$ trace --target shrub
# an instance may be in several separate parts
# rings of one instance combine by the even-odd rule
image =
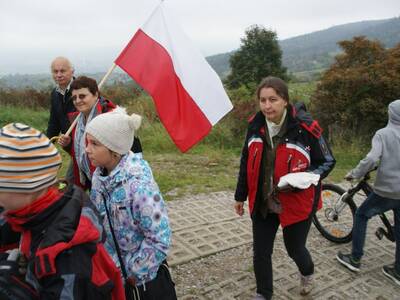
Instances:
[[[378,128],[385,126],[387,119],[387,105],[392,101],[399,98],[400,94],[400,44],[391,49],[385,49],[378,41],[371,41],[363,37],[356,37],[352,40],[338,42],[345,52],[336,57],[333,65],[323,75],[311,100],[311,110],[320,121],[323,127],[328,129],[331,138],[336,137],[345,139],[355,135],[367,141]]]

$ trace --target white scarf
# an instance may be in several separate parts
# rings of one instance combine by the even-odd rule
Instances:
[[[280,124],[275,124],[274,122],[270,121],[266,118],[266,122],[270,139],[271,145],[273,148],[273,137],[277,135],[281,129],[287,113],[287,109],[285,109],[283,113],[282,117],[279,123]]]

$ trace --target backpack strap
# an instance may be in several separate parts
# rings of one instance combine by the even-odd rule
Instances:
[[[321,137],[323,131],[318,122],[318,121],[313,119],[311,115],[307,110],[305,106],[305,104],[300,102],[292,106],[292,114],[299,122],[302,127],[309,132],[315,137],[318,139]]]
[[[304,122],[300,121],[300,125],[313,135],[315,137],[318,139],[321,137],[322,133],[322,129],[319,124],[318,121],[314,120],[313,121],[310,125],[308,125]]]
[[[116,108],[116,105],[107,99],[103,98],[105,97],[100,96],[99,98],[99,102],[101,109],[100,108],[101,112],[99,113],[104,113],[112,110]]]

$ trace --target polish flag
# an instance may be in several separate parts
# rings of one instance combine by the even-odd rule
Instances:
[[[163,2],[155,10],[147,21],[137,32],[116,60],[115,63],[127,73],[152,96],[160,119],[174,142],[181,151],[185,152],[206,136],[217,122],[233,108],[232,104],[228,97],[218,76],[205,59],[170,16]]]

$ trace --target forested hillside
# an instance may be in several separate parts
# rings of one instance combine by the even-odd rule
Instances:
[[[333,61],[335,55],[339,53],[339,47],[337,43],[342,40],[348,40],[355,36],[363,35],[370,39],[377,39],[387,48],[393,47],[400,42],[400,17],[388,19],[371,21],[365,21],[335,26],[322,30],[280,41],[280,45],[283,53],[283,64],[288,68],[289,72],[295,73],[306,72],[317,72],[327,68]],[[229,58],[233,52],[220,54],[208,57],[207,59],[217,72],[222,77],[229,73]]]
[[[288,71],[300,77],[311,78],[313,74],[318,73],[327,68],[334,61],[334,56],[338,54],[340,50],[337,42],[344,40],[349,40],[353,37],[362,35],[370,39],[378,39],[385,47],[390,48],[400,42],[400,17],[388,19],[369,21],[365,21],[335,26],[330,28],[279,41],[283,54],[282,60]],[[53,85],[50,74],[20,75],[7,75],[0,78],[0,88],[22,88],[31,87],[37,89],[46,89]],[[211,56],[206,58],[217,73],[224,79],[230,72],[229,59],[235,50]],[[115,71],[107,83],[112,84],[116,82],[128,82],[131,80],[126,74],[121,71]],[[100,80],[105,72],[103,73],[85,74]],[[77,68],[79,72],[79,65]]]
[[[348,40],[355,36],[365,36],[369,39],[378,39],[385,47],[390,48],[400,42],[400,18],[393,18],[391,19],[372,21],[366,21],[335,26],[328,29],[315,32],[284,40],[280,42],[283,53],[283,64],[292,72],[298,72],[323,69],[329,66],[333,61],[334,56],[340,51],[337,42],[343,40]]]

